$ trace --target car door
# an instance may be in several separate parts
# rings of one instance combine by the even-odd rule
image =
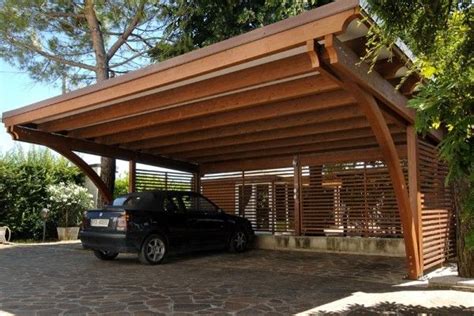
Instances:
[[[182,195],[182,200],[188,211],[187,213],[188,219],[188,227],[193,244],[196,248],[203,249],[208,249],[225,246],[225,223],[224,216],[218,211],[218,207],[200,194],[190,192]]]
[[[190,233],[188,228],[188,224],[187,211],[182,202],[180,197],[177,193],[169,192],[164,195],[163,204],[163,212],[166,217],[166,222],[168,233],[169,234],[168,239],[170,243],[172,249],[178,250],[183,250],[191,246],[190,237]]]

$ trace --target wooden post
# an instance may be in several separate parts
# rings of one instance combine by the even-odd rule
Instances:
[[[201,193],[201,173],[199,172],[193,174],[194,178],[193,185],[194,186],[193,189],[194,192]]]
[[[408,173],[408,183],[410,204],[414,213],[416,232],[417,233],[420,270],[423,274],[423,247],[421,203],[421,198],[419,177],[420,177],[419,171],[418,150],[418,138],[413,124],[406,127],[407,147]]]
[[[344,80],[345,88],[352,93],[358,102],[359,107],[366,117],[374,133],[383,155],[389,171],[398,205],[403,229],[408,269],[408,277],[411,279],[417,279],[421,274],[417,231],[415,223],[415,215],[411,205],[405,180],[398,153],[391,134],[381,110],[373,95],[366,92],[359,86],[353,82]]]
[[[129,180],[128,189],[129,193],[135,192],[136,190],[136,161],[134,160],[130,160],[129,163]]]
[[[271,218],[272,218],[271,222],[272,228],[272,234],[274,234],[276,230],[276,200],[275,193],[276,195],[275,181],[272,181],[271,184],[272,200],[271,214],[272,214]]]
[[[363,173],[364,177],[363,182],[364,180],[364,230],[363,234],[365,238],[369,236],[369,218],[368,214],[369,210],[368,202],[367,187],[367,180],[368,182],[367,175],[367,162],[364,162],[364,171]]]
[[[302,232],[302,224],[301,226],[302,218],[302,205],[301,194],[302,186],[301,179],[302,181],[301,170],[300,157],[297,155],[295,155],[293,160],[294,174],[294,201],[295,205],[294,206],[295,214],[294,219],[295,217],[295,232],[296,236],[300,236]]]

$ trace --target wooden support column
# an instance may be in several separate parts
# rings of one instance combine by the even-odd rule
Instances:
[[[201,173],[199,172],[195,172],[197,173],[193,173],[193,179],[194,177],[193,186],[193,191],[199,193],[201,193]]]
[[[296,236],[300,236],[302,232],[302,197],[302,179],[301,164],[299,155],[295,155],[293,160],[294,174],[294,210],[295,232]]]
[[[129,179],[128,192],[131,193],[136,191],[136,161],[134,160],[130,160],[129,163]]]
[[[419,178],[420,176],[419,171],[418,148],[418,138],[414,125],[410,125],[406,127],[407,145],[408,176],[408,183],[410,203],[412,209],[414,213],[415,222],[418,244],[420,270],[423,274],[423,247],[422,224],[422,218],[421,195]]]
[[[407,263],[408,265],[408,275],[410,279],[416,279],[421,276],[419,250],[418,244],[417,231],[415,221],[415,210],[412,209],[398,153],[389,129],[374,96],[366,92],[358,85],[351,81],[344,81],[345,88],[352,93],[358,102],[360,108],[365,115],[372,128],[385,160],[391,177],[400,213],[402,224],[405,243]]]
[[[378,75],[370,72],[368,67],[365,63],[360,64],[360,59],[332,35],[327,35],[325,39],[325,46],[327,58],[324,63],[320,63],[323,58],[319,55],[320,65],[318,69],[322,74],[331,78],[343,88],[354,96],[361,110],[367,118],[378,143],[391,178],[400,214],[403,230],[408,271],[408,278],[417,279],[422,273],[420,262],[418,232],[415,221],[415,213],[410,202],[408,192],[397,149],[385,119],[374,95],[392,108],[398,114],[410,124],[414,122],[414,111],[406,107],[407,99],[393,88],[388,82]],[[361,84],[367,91],[360,86]]]
[[[80,157],[76,154],[70,150],[61,146],[57,145],[55,146],[51,145],[47,147],[49,147],[63,156],[69,160],[81,170],[94,184],[105,199],[105,202],[109,204],[111,203],[113,199],[112,195],[108,189],[104,182],[96,172]]]

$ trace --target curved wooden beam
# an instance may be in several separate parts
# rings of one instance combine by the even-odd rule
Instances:
[[[408,265],[409,279],[417,279],[422,273],[420,266],[419,248],[415,220],[415,214],[410,201],[407,188],[398,153],[388,126],[374,96],[366,92],[358,85],[351,81],[344,81],[344,84],[357,100],[361,110],[365,114],[370,125],[374,133],[381,150],[391,178],[396,197],[402,223]]]
[[[106,185],[100,177],[83,159],[73,152],[71,150],[58,146],[49,145],[49,147],[63,156],[69,160],[79,168],[94,184],[105,199],[107,203],[111,203],[113,199],[112,193],[108,189]]]
[[[325,36],[325,48],[328,58],[322,62],[320,54],[320,73],[331,78],[355,98],[361,110],[366,117],[375,135],[376,139],[388,168],[395,194],[402,224],[408,269],[408,278],[417,279],[423,272],[420,263],[420,251],[415,218],[415,211],[411,204],[398,152],[386,121],[378,104],[374,94],[388,104],[410,123],[414,120],[414,113],[406,107],[407,100],[385,80],[379,76],[368,73],[368,66],[363,63],[359,65],[359,59],[333,36]],[[366,92],[359,84],[363,84],[370,93]]]

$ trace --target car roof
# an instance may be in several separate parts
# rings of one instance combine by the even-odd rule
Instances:
[[[159,195],[163,195],[167,193],[182,194],[190,194],[188,193],[196,194],[200,194],[198,193],[193,191],[185,190],[149,190],[151,191],[146,191],[134,192],[118,196],[118,198],[125,197],[136,196],[140,196],[150,194]]]

